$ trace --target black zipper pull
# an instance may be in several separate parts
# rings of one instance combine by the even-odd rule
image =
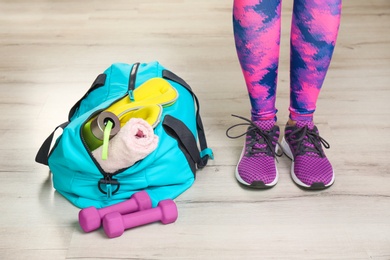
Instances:
[[[137,73],[140,63],[135,63],[132,68],[130,72],[129,78],[128,91],[128,95],[131,101],[134,102],[134,96],[133,92],[135,88],[136,78]]]
[[[119,191],[120,185],[119,181],[116,180],[118,179],[112,179],[110,175],[106,175],[105,177],[99,180],[98,184],[98,188],[102,193],[107,195],[107,199],[109,199],[113,196],[112,195]],[[105,190],[103,190],[102,185],[105,185]],[[115,190],[113,190],[113,186],[116,186]]]

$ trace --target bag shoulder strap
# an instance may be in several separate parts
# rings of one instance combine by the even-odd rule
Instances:
[[[81,99],[76,102],[70,110],[69,112],[68,119],[70,121],[77,109],[80,105],[83,100],[94,90],[100,87],[105,85],[107,75],[103,73],[104,74],[99,74],[88,90]]]
[[[39,163],[43,164],[47,166],[48,164],[48,160],[51,144],[53,140],[54,135],[57,129],[60,128],[64,129],[69,123],[70,122],[64,122],[56,127],[54,130],[47,138],[41,146],[35,158],[35,160],[38,164]]]
[[[202,168],[205,166],[201,158],[196,139],[189,128],[180,120],[170,115],[166,115],[162,123],[163,127],[169,136],[175,139],[178,143],[179,147],[182,151],[186,158],[194,175],[196,174],[196,168]]]
[[[193,148],[194,144],[189,144],[191,150],[195,151],[196,147],[199,159],[195,155],[191,156],[197,159],[195,162],[198,164],[198,168],[202,168],[206,166],[209,158],[213,159],[212,149],[208,148],[204,129],[200,114],[200,105],[198,99],[194,93],[189,85],[181,78],[172,72],[168,70],[164,69],[162,73],[163,78],[168,79],[177,83],[184,87],[190,92],[194,99],[196,103],[196,120],[198,136],[200,147],[200,153],[197,145],[195,140],[195,148]],[[189,143],[193,143],[192,141]]]
[[[88,90],[72,107],[69,112],[68,117],[68,121],[61,124],[57,126],[54,130],[46,139],[39,149],[35,159],[36,162],[46,165],[48,165],[48,160],[51,144],[53,140],[55,131],[56,132],[58,128],[64,129],[69,123],[79,107],[81,103],[90,93],[96,89],[105,85],[107,77],[108,76],[104,73],[98,75]],[[135,81],[136,74],[140,63],[135,63],[130,71],[129,82],[129,89],[134,89]]]
[[[51,144],[53,140],[54,136],[54,133],[58,130],[56,129],[60,128],[64,129],[68,124],[83,100],[94,90],[100,87],[105,85],[106,79],[106,74],[99,74],[88,90],[83,96],[83,97],[74,104],[70,110],[68,116],[68,121],[61,124],[57,126],[54,130],[46,139],[43,143],[38,151],[36,156],[35,159],[36,162],[48,166],[48,160]]]

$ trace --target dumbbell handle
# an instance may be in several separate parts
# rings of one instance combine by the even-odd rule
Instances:
[[[110,206],[108,207],[99,209],[99,215],[102,217],[111,212],[118,212],[122,214],[123,214],[136,211],[139,210],[139,206],[136,200],[132,199],[131,199],[124,201]]]
[[[171,212],[172,210],[176,211],[171,213],[170,215],[174,215],[175,217],[173,220],[172,216],[170,219],[166,219],[163,215],[163,210],[158,206],[155,208],[150,209],[133,213],[132,214],[124,215],[122,219],[124,227],[125,225],[126,229],[129,229],[135,227],[140,226],[154,222],[159,221],[160,221],[164,224],[168,224],[173,222],[176,221],[177,217],[177,210],[176,206],[173,201],[169,203],[175,207],[170,207]]]
[[[123,216],[123,223],[127,230],[128,229],[138,226],[141,226],[150,223],[158,221],[162,218],[162,213],[161,208],[157,207],[155,208],[150,209],[142,211],[141,211],[126,215]]]

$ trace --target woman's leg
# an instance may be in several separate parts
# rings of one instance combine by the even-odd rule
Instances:
[[[340,22],[341,4],[341,0],[295,0],[294,2],[291,32],[291,51],[290,74],[291,93],[290,96],[290,118],[295,121],[312,121],[318,97],[330,64],[337,37]]]
[[[285,152],[293,161],[291,169],[291,175],[296,184],[306,189],[323,189],[332,185],[334,181],[334,172],[331,164],[323,151],[323,147],[329,148],[329,144],[319,135],[319,131],[313,122],[313,114],[316,108],[316,103],[330,63],[339,29],[341,8],[341,0],[295,0],[294,4],[291,34],[291,61],[290,76],[291,82],[290,109],[290,119],[285,129],[285,136],[282,143]]]
[[[248,128],[246,132],[246,138],[243,150],[238,164],[236,170],[236,178],[242,184],[254,188],[268,188],[272,187],[277,183],[278,177],[275,161],[275,151],[279,136],[279,127],[275,125],[276,117],[275,99],[276,95],[277,76],[279,55],[281,4],[281,0],[234,0],[233,17],[234,34],[237,52],[248,91],[252,108],[251,110],[252,120],[247,120]]]
[[[233,23],[234,35],[237,53],[239,59],[249,95],[252,109],[252,121],[275,119],[276,113],[275,103],[277,80],[279,53],[280,42],[281,10],[281,0],[234,0],[233,15]]]

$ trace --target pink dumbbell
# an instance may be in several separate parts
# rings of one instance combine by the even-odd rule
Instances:
[[[157,207],[150,209],[129,214],[123,215],[117,212],[113,212],[106,215],[103,219],[103,228],[106,234],[110,238],[121,236],[124,232],[124,230],[154,222],[160,221],[164,224],[169,224],[175,222],[178,216],[177,206],[173,200],[163,200],[158,203]]]
[[[130,213],[136,211],[149,209],[152,207],[152,203],[148,193],[144,191],[139,191],[141,192],[134,193],[131,198],[123,202],[106,207],[105,208],[97,209],[94,207],[90,207],[82,209],[79,213],[79,222],[82,229],[86,232],[90,232],[97,229],[101,226],[102,218],[107,214],[114,212],[118,212],[122,214]]]

